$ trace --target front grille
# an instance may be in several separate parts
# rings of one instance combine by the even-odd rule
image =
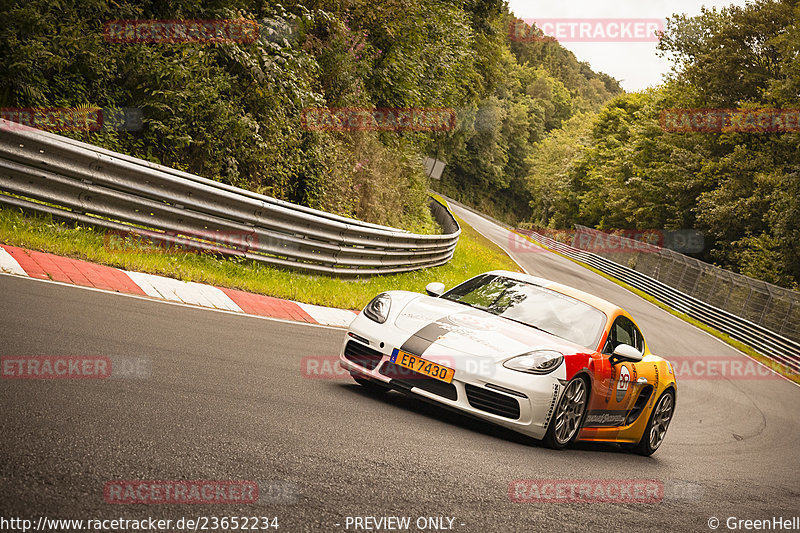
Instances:
[[[383,366],[380,371],[381,374],[392,379],[392,384],[407,388],[416,387],[454,401],[457,399],[457,391],[455,387],[452,383],[448,383],[435,379],[388,361]]]
[[[491,391],[484,388],[474,386],[469,384],[465,384],[465,388],[469,404],[475,408],[493,414],[515,420],[520,418],[520,411],[519,402],[515,399],[509,396]]]
[[[382,358],[382,354],[381,353],[355,341],[350,340],[346,345],[344,352],[345,358],[352,362],[369,370],[374,370],[378,365]]]

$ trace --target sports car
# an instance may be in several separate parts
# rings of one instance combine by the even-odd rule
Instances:
[[[675,409],[677,385],[671,363],[650,353],[640,328],[626,311],[596,296],[550,281],[515,272],[493,271],[472,278],[445,292],[443,283],[430,283],[426,288],[427,295],[405,291],[391,291],[378,294],[353,321],[348,330],[339,361],[358,383],[375,391],[398,390],[539,439],[551,448],[560,449],[575,441],[613,442],[641,455],[651,455],[663,442]]]

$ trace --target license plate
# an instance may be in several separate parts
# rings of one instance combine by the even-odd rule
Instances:
[[[447,367],[397,349],[394,349],[390,360],[397,365],[424,375],[451,384],[455,371],[454,369]]]

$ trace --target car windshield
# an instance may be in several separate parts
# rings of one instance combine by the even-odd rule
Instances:
[[[576,299],[534,284],[497,275],[482,275],[467,281],[444,294],[442,298],[468,305],[555,335],[577,344],[595,350],[604,329],[606,317],[602,311]]]

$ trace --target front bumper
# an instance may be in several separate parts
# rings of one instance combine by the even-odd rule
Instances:
[[[493,359],[465,354],[442,357],[427,352],[422,357],[455,368],[452,384],[448,384],[404,369],[398,375],[396,366],[390,360],[393,350],[401,346],[405,336],[398,333],[398,339],[376,338],[377,334],[358,327],[358,319],[351,326],[342,348],[339,360],[341,367],[354,374],[384,383],[398,390],[420,396],[428,400],[538,439],[543,438],[561,392],[565,376],[564,365],[547,375],[535,375],[514,371],[506,368]]]

